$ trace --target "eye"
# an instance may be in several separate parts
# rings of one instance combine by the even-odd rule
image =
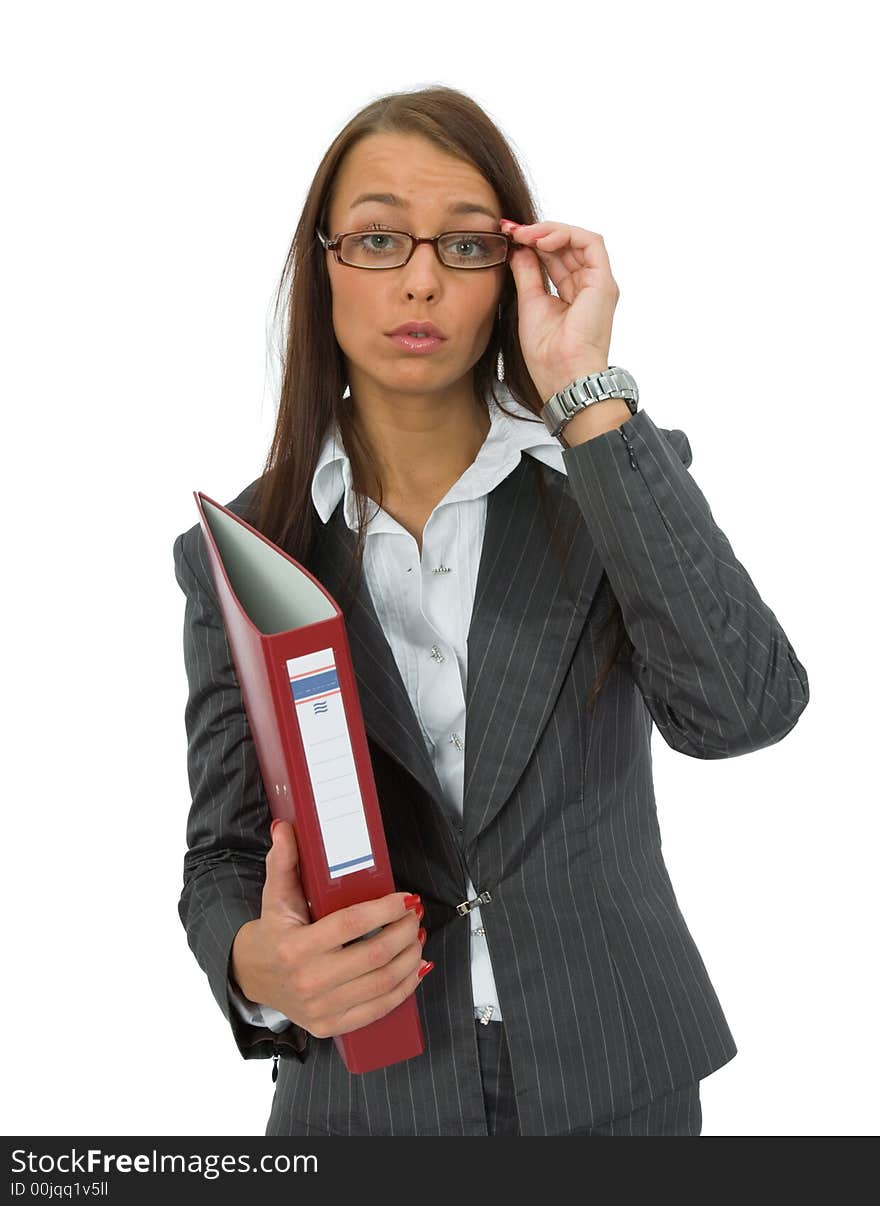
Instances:
[[[401,239],[392,228],[383,224],[374,222],[365,227],[359,232],[353,232],[345,242],[347,253],[355,257],[357,262],[387,260],[398,254],[402,245]]]
[[[385,245],[381,246],[375,242],[369,242],[369,235],[365,235],[359,242],[361,247],[374,253],[379,253],[391,249]],[[365,229],[367,231],[390,231],[392,228],[386,225],[374,222],[369,224]]]

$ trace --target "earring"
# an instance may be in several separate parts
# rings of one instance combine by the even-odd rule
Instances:
[[[504,382],[504,359],[501,347],[499,346],[497,358],[496,375],[499,382]],[[500,324],[501,314],[501,305],[499,302],[498,311],[498,319]]]

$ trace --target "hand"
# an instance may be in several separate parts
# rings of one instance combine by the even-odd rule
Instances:
[[[544,402],[576,378],[607,368],[613,316],[619,296],[602,235],[575,226],[547,221],[521,226],[502,218],[502,230],[514,239],[508,258],[518,293],[519,339],[526,366]],[[560,296],[556,297],[545,292],[541,269],[543,264]]]
[[[359,1028],[387,1014],[412,993],[419,983],[418,971],[424,963],[418,913],[402,904],[406,893],[398,892],[337,910],[312,923],[299,873],[298,847],[292,824],[283,820],[273,825],[273,843],[267,857],[260,918],[245,923],[236,933],[231,956],[231,974],[248,999],[271,1006],[316,1037],[339,1035]],[[383,926],[380,932],[346,947],[342,945]]]

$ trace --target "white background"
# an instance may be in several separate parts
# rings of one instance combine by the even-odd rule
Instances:
[[[874,591],[878,478],[876,96],[867,3],[696,3],[430,7],[152,2],[33,4],[5,10],[0,55],[3,110],[2,278],[5,521],[3,859],[3,1133],[26,1135],[262,1135],[271,1103],[270,1061],[242,1061],[177,918],[189,796],[184,725],[183,598],[172,573],[173,538],[197,521],[194,489],[226,502],[259,474],[273,425],[276,369],[269,331],[274,290],[309,183],[326,146],[355,112],[381,93],[439,83],[466,90],[498,123],[524,164],[543,218],[574,223],[603,234],[620,291],[610,359],[634,372],[651,419],[689,434],[695,481],[808,671],[812,702],[788,738],[754,755],[704,763],[672,752],[654,733],[656,788],[669,873],[740,1049],[736,1058],[702,1082],[704,1136],[877,1134],[877,597]]]

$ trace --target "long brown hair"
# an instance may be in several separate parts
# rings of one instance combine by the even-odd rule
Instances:
[[[457,89],[437,86],[385,95],[369,103],[347,123],[330,145],[315,173],[282,272],[275,301],[275,317],[284,306],[282,368],[279,406],[273,438],[249,507],[249,522],[307,566],[321,522],[311,502],[311,482],[328,425],[336,421],[351,464],[353,486],[356,496],[358,531],[352,572],[361,577],[369,497],[364,482],[381,480],[374,459],[354,427],[350,405],[343,396],[347,383],[344,359],[332,325],[332,297],[325,251],[315,235],[316,228],[324,229],[337,172],[346,153],[363,137],[376,133],[419,134],[445,152],[471,163],[495,190],[503,214],[525,225],[538,220],[532,195],[512,149],[496,125],[475,101]],[[485,351],[472,369],[475,398],[485,399],[490,391],[500,406],[494,387],[499,349],[503,356],[504,382],[514,398],[533,413],[539,423],[542,401],[528,372],[519,344],[516,284],[508,266],[495,324]],[[614,599],[604,629],[612,647],[596,678],[588,704],[593,704],[627,638],[618,602]],[[566,560],[559,534],[546,513],[544,474],[537,473],[542,509],[560,564]],[[549,277],[542,264],[545,291],[550,292]]]

